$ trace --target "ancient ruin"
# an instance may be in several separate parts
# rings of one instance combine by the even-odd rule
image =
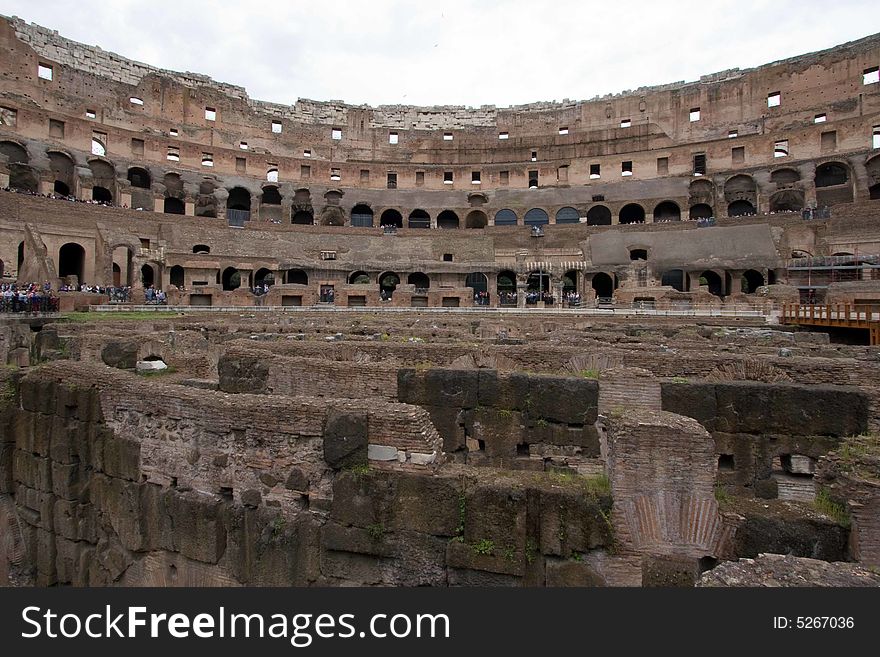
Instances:
[[[254,100],[240,87],[132,61],[14,17],[0,19],[0,360],[0,585],[179,586],[605,586],[878,585],[880,557],[880,235],[880,35],[764,66],[587,100],[501,108],[364,106],[306,100],[285,106]]]

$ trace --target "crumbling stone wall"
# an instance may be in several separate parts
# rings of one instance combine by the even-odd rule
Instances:
[[[397,393],[401,402],[419,405],[428,410],[443,439],[444,451],[455,456],[462,462],[515,468],[542,469],[547,465],[569,466],[575,468],[599,455],[598,433],[594,425],[598,415],[598,387],[596,381],[582,378],[541,376],[515,372],[506,374],[487,369],[431,369],[425,370],[401,369],[398,374]]]

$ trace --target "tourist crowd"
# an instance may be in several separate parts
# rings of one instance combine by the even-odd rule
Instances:
[[[86,204],[99,205],[107,207],[119,207],[127,209],[128,205],[118,206],[110,202],[94,200],[79,199],[72,195],[62,195],[57,193],[45,194],[34,192],[30,190],[25,190],[7,186],[3,188],[3,191],[44,198],[48,198],[58,200],[62,200]]]
[[[58,298],[53,292],[49,283],[43,284],[35,283],[23,284],[5,283],[0,285],[0,312],[7,313],[14,313],[23,312],[28,313],[51,312],[58,312]]]

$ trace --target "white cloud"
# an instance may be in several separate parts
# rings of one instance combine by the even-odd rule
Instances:
[[[249,5],[232,1],[154,2],[78,0],[75,12],[67,0],[6,0],[2,11],[59,31],[62,35],[163,68],[201,72],[221,81],[244,86],[253,98],[292,104],[298,97],[359,103],[506,105],[546,100],[583,99],[643,86],[691,79],[728,68],[745,68],[828,47],[864,36],[875,10],[873,2],[838,1],[831,12],[826,2],[778,0],[744,3],[731,0],[665,2],[591,3],[573,0],[517,0],[490,2],[446,0],[442,3],[415,3],[393,0],[324,3],[279,1]]]

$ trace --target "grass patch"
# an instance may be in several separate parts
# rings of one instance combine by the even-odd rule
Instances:
[[[384,538],[385,534],[385,530],[384,526],[380,523],[373,523],[367,527],[367,531],[370,538],[376,541],[380,541]]]
[[[714,496],[719,505],[722,505],[730,503],[732,499],[731,495],[725,490],[723,486],[716,484],[714,488]]]
[[[600,375],[600,371],[597,369],[587,369],[578,371],[578,376],[583,378],[594,379],[599,379]]]
[[[871,435],[860,436],[847,438],[837,449],[835,455],[835,461],[841,472],[874,482],[880,482],[880,438]]]
[[[671,383],[684,384],[689,383],[688,379],[684,377],[676,376],[671,379]]]
[[[492,540],[484,538],[478,541],[471,546],[474,553],[478,555],[488,556],[493,554],[495,548],[495,544]]]
[[[818,492],[814,504],[816,510],[831,518],[840,525],[846,528],[850,527],[851,523],[851,518],[844,504],[835,500],[828,489],[823,487]]]

